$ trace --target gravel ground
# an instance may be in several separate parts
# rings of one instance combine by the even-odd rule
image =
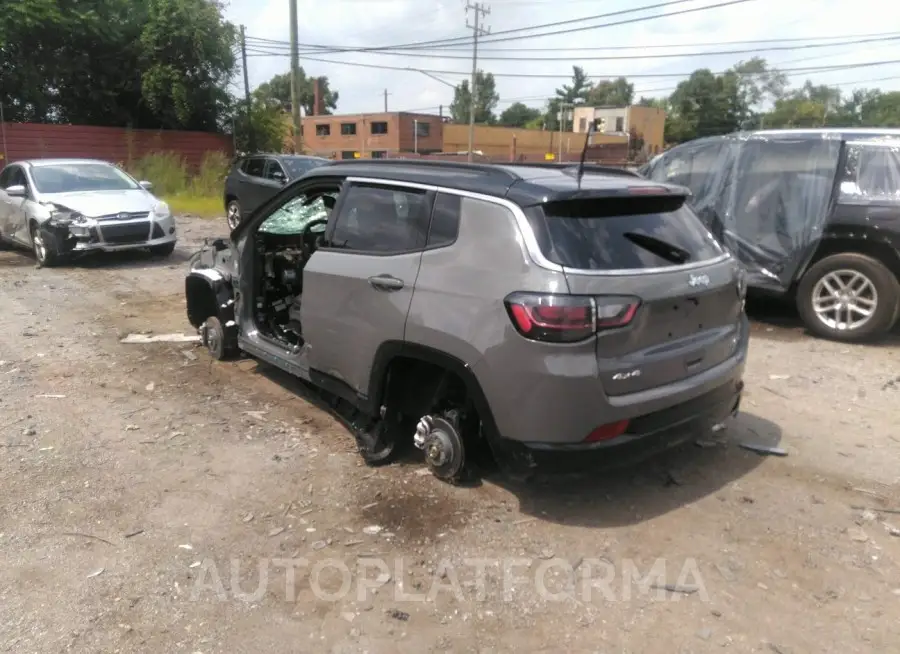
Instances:
[[[442,485],[412,460],[376,470],[363,467],[348,434],[332,418],[307,403],[291,379],[251,360],[217,364],[192,344],[121,345],[120,336],[140,331],[189,333],[182,300],[186,259],[204,237],[224,232],[220,223],[184,218],[181,247],[166,261],[139,254],[91,258],[66,269],[36,269],[28,253],[0,252],[0,652],[180,652],[210,654],[321,652],[708,652],[889,652],[900,642],[900,431],[900,337],[881,347],[848,346],[807,338],[789,313],[762,314],[756,306],[744,410],[715,445],[686,447],[632,468],[587,479],[550,479],[523,488],[495,475],[468,489]],[[788,457],[763,457],[737,447],[740,441],[781,445]]]

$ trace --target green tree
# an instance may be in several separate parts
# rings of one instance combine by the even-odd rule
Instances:
[[[614,80],[605,80],[600,82],[593,86],[587,96],[587,104],[594,106],[610,105],[617,106],[628,106],[632,104],[634,99],[634,84],[628,82],[625,77],[619,77]]]
[[[641,96],[637,102],[636,105],[644,107],[657,108],[667,110],[668,108],[668,98],[656,98]]]
[[[216,129],[228,114],[230,101],[225,86],[234,69],[234,29],[223,17],[220,3],[207,0],[0,0],[0,97],[8,120],[157,128]]]
[[[222,18],[222,5],[210,0],[148,0],[148,20],[141,34],[142,58],[144,63],[142,85],[144,99],[159,117],[166,128],[215,129],[219,115],[229,102],[225,86],[235,65],[234,46],[236,42],[236,32],[234,26]]]
[[[529,107],[520,102],[515,102],[500,114],[499,121],[500,125],[511,127],[524,127],[529,123],[541,117],[541,110]]]
[[[493,112],[499,101],[494,78],[492,74],[478,70],[476,74],[475,111],[475,122],[482,124],[493,124],[497,121]],[[464,80],[455,88],[453,101],[450,106],[450,113],[454,123],[464,124],[469,122],[470,102],[472,97],[468,80]]]
[[[567,110],[573,105],[584,104],[593,87],[588,78],[583,68],[579,66],[573,66],[573,73],[571,84],[563,85],[555,90],[555,96],[549,99],[545,116],[544,127],[553,130],[559,129],[559,116],[561,107],[565,105]]]
[[[823,85],[816,85],[808,81],[801,88],[788,93],[774,103],[773,109],[762,118],[765,127],[777,128],[784,127],[819,127],[827,125],[838,126],[849,126],[859,122],[859,116],[855,114],[854,107],[848,105],[843,99],[840,89]]]
[[[277,103],[283,109],[288,110],[291,104],[291,95],[290,72],[273,76],[270,80],[259,85],[253,93],[255,97],[268,101]],[[307,76],[304,70],[301,66],[298,73],[299,81],[299,95],[300,103],[307,115],[313,115],[315,96],[314,84],[315,78]],[[318,77],[324,113],[330,114],[336,109],[339,98],[339,92],[331,90],[327,76]]]
[[[258,98],[251,98],[251,109],[248,124],[247,105],[245,101],[240,101],[234,105],[234,133],[236,150],[240,152],[280,152],[284,150],[285,140],[290,132],[288,117],[281,108]]]
[[[877,89],[869,91],[860,91],[859,110],[860,125],[876,127],[897,127],[900,123],[900,92],[893,92],[883,93]]]

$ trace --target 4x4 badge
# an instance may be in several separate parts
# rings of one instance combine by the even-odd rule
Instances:
[[[705,287],[710,284],[710,280],[708,276],[704,274],[698,275],[693,275],[693,274],[689,276],[688,285],[692,287],[697,287],[701,286]]]

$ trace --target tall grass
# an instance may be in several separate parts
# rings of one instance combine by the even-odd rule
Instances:
[[[192,214],[208,217],[217,217],[223,215],[222,199],[224,179],[227,174],[230,162],[223,153],[213,151],[205,155],[199,168],[193,174],[183,158],[176,153],[168,152],[152,153],[133,162],[125,167],[135,178],[153,183],[153,193],[167,201],[175,213]]]

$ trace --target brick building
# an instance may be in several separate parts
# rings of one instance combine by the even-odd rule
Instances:
[[[443,145],[443,133],[444,119],[436,115],[399,112],[345,115],[321,115],[305,117],[302,121],[304,150],[310,154],[341,159],[362,158],[383,158],[389,154],[404,152],[425,154],[442,151]]]

